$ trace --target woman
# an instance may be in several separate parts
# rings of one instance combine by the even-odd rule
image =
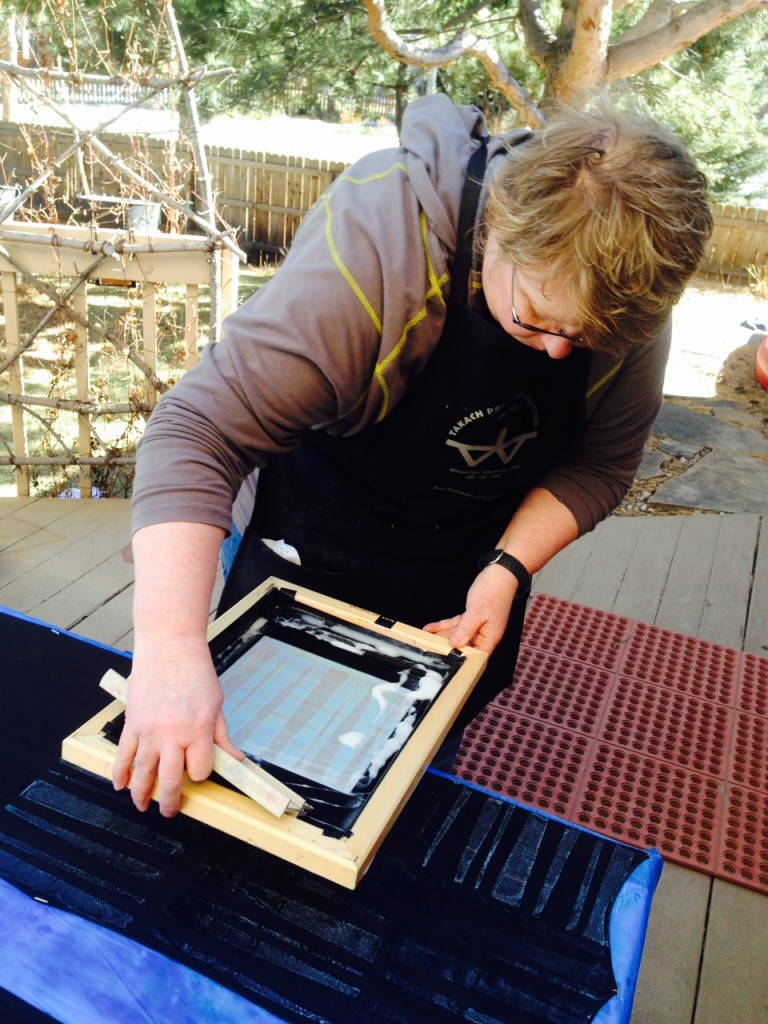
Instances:
[[[240,542],[221,604],[229,604],[271,574],[491,652],[489,667],[466,706],[459,728],[512,679],[531,575],[558,551],[611,512],[631,484],[659,406],[669,341],[669,314],[702,257],[712,225],[703,180],[681,143],[654,121],[600,102],[585,112],[565,112],[540,131],[487,139],[479,112],[433,95],[407,109],[399,149],[368,156],[340,177],[306,217],[286,261],[274,279],[228,320],[225,335],[157,406],[141,444],[134,497],[135,653],[128,708],[113,778],[144,809],[157,776],[161,813],[176,813],[183,767],[194,780],[210,773],[213,740],[233,754],[205,638],[218,549],[230,529],[233,499]]]

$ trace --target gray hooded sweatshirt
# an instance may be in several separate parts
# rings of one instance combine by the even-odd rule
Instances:
[[[140,443],[133,501],[133,529],[165,521],[193,521],[230,529],[234,500],[239,491],[237,523],[242,529],[252,508],[254,471],[265,464],[270,453],[295,449],[305,429],[318,428],[346,436],[383,419],[399,401],[437,346],[444,323],[461,196],[468,160],[486,130],[478,110],[454,105],[440,94],[411,103],[405,112],[399,148],[376,152],[355,163],[333,183],[303,220],[287,258],[273,279],[225,321],[223,342],[207,346],[200,361],[159,401]],[[661,402],[670,331],[666,329],[654,342],[632,348],[624,359],[592,355],[586,395],[586,424],[577,447],[537,480],[571,510],[582,533],[591,529],[617,506],[632,481]],[[490,139],[489,163],[503,158],[510,136]],[[482,285],[478,275],[470,295]]]

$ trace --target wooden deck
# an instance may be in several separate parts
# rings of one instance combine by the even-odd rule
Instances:
[[[612,518],[555,558],[536,578],[534,590],[738,649],[768,656],[768,516],[744,515],[691,515]],[[768,1024],[768,897],[672,864],[666,864],[655,900],[632,1021],[636,1024]],[[0,498],[0,604],[118,648],[131,649],[132,565],[122,555],[130,539],[128,502]]]

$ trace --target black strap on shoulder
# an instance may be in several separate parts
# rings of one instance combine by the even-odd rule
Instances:
[[[454,304],[463,305],[467,303],[469,278],[472,264],[474,228],[486,165],[487,155],[487,143],[484,139],[471,156],[468,164],[461,202],[457,230],[457,243],[452,268],[449,301]]]

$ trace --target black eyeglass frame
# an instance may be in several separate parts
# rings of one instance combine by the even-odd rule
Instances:
[[[572,336],[560,331],[554,331],[526,323],[519,318],[516,312],[514,301],[514,297],[516,270],[516,265],[512,264],[510,304],[513,322],[515,326],[520,327],[529,332],[543,335],[547,335],[566,340],[575,345],[583,345],[583,339],[579,336]]]

